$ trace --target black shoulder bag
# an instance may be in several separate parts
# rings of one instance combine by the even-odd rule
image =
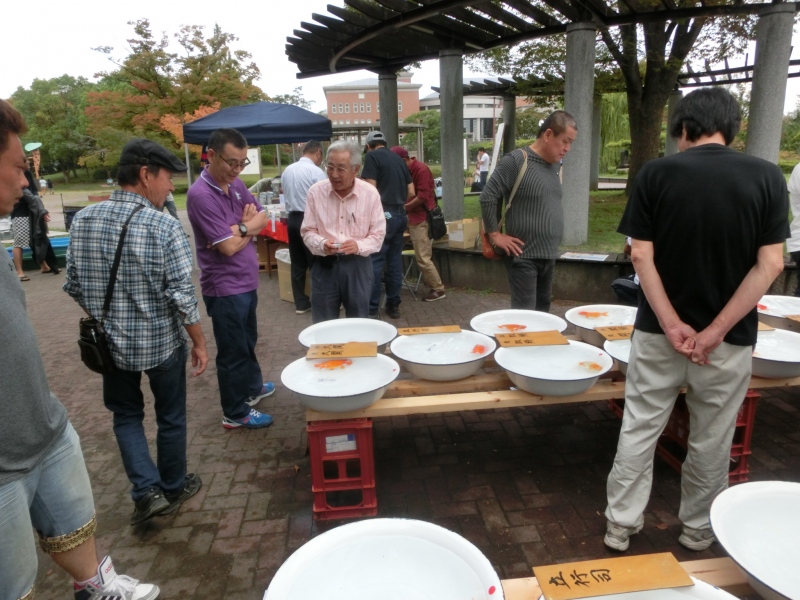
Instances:
[[[428,235],[431,240],[437,240],[447,235],[447,227],[443,213],[443,212],[438,203],[438,197],[434,209],[427,209],[427,205],[426,207],[428,227]]]
[[[135,214],[145,206],[137,205],[123,225],[110,275],[110,279],[107,287],[105,299],[100,320],[90,317],[82,318],[79,323],[79,338],[78,343],[80,350],[82,362],[92,371],[102,374],[112,373],[116,369],[109,348],[107,334],[104,329],[103,322],[107,317],[109,311],[120,262],[123,244],[126,236],[129,223]]]

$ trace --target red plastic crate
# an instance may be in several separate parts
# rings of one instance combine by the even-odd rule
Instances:
[[[373,451],[372,423],[370,418],[312,422],[307,425],[311,469],[314,518],[318,520],[350,518],[377,515],[377,505]]]
[[[757,404],[760,395],[753,390],[748,390],[738,413],[730,455],[729,483],[733,484],[747,481],[749,472],[747,464],[751,449],[751,444]],[[685,401],[685,394],[679,394],[668,423],[656,447],[656,453],[668,464],[680,472],[685,455],[689,432],[689,413]],[[608,406],[618,417],[622,418],[624,409],[624,400],[611,399]]]

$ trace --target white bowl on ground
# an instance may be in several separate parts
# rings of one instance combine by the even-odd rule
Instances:
[[[800,315],[800,298],[792,296],[768,295],[764,295],[759,301],[757,305],[758,319],[765,324],[775,328],[800,332],[800,322],[785,318],[788,315]]]
[[[499,578],[488,559],[471,543],[459,535],[437,525],[421,521],[402,519],[369,519],[340,526],[318,535],[295,551],[276,572],[265,595],[264,600],[435,600],[501,600],[505,597]]]
[[[463,330],[455,333],[440,333],[400,336],[391,343],[391,352],[408,371],[418,378],[435,381],[451,381],[465,378],[475,374],[483,365],[485,360],[496,348],[496,341],[488,336],[471,331]]]
[[[575,326],[578,334],[582,341],[602,348],[606,339],[594,330],[597,327],[633,325],[637,314],[637,307],[618,305],[595,304],[577,307],[573,308],[566,312],[565,317],[567,321]]]
[[[383,351],[388,343],[392,341],[397,335],[397,330],[393,325],[377,319],[353,318],[347,318],[321,322],[308,327],[299,333],[298,340],[303,346],[309,347],[313,344],[331,344],[353,342],[369,342],[374,341],[378,344],[379,352]]]
[[[627,369],[630,358],[631,343],[631,339],[625,339],[623,340],[604,340],[603,348],[612,358],[616,360],[619,365],[620,371],[623,375],[627,375]]]
[[[512,382],[519,388],[530,393],[545,396],[568,396],[582,393],[595,384],[599,377],[610,370],[613,365],[613,360],[606,352],[588,344],[570,340],[568,345],[556,345],[513,348],[499,348],[494,355],[498,365],[505,369]]]
[[[713,501],[710,516],[711,525],[717,539],[731,557],[745,572],[752,587],[766,600],[783,600],[800,598],[800,483],[773,481],[741,483],[724,491]]]
[[[508,309],[483,313],[473,318],[470,322],[470,327],[477,332],[493,337],[497,334],[548,331],[555,330],[561,332],[567,327],[567,323],[561,318],[551,314],[539,311]]]
[[[382,397],[389,385],[396,379],[400,372],[400,368],[396,361],[382,354],[372,357],[361,357],[349,359],[311,359],[301,358],[289,364],[282,372],[281,379],[284,386],[296,393],[306,407],[324,412],[346,412],[366,408]]]
[[[774,379],[800,377],[800,333],[779,329],[771,331],[759,331],[756,345],[753,354],[753,376]]]

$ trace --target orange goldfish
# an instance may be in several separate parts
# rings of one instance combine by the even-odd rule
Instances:
[[[333,360],[328,360],[324,362],[314,364],[314,367],[319,369],[332,370],[341,368],[342,369],[352,364],[352,360],[348,359],[337,359]]]
[[[475,345],[471,352],[472,353],[479,354],[483,354],[486,350],[485,346],[478,344],[479,345]]]
[[[604,316],[608,316],[608,312],[600,312],[584,311],[580,311],[578,314],[585,317],[589,319],[595,319]]]
[[[579,363],[579,366],[583,367],[591,371],[598,371],[602,370],[602,366],[594,362],[588,361],[583,361]]]
[[[765,311],[769,308],[765,305],[759,303],[758,305],[757,303],[757,309]]]
[[[507,331],[512,332],[523,330],[528,327],[524,325],[514,324],[503,324],[498,326],[498,328],[503,329]]]

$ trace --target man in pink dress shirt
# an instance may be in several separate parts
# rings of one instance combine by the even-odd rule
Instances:
[[[327,179],[316,183],[309,189],[301,234],[307,247],[316,257],[311,270],[311,291],[312,319],[314,323],[338,318],[340,305],[344,305],[346,317],[369,317],[369,301],[373,283],[373,271],[370,255],[380,250],[386,233],[386,220],[377,189],[357,178],[361,165],[361,151],[356,143],[338,140],[329,146],[326,159]]]

